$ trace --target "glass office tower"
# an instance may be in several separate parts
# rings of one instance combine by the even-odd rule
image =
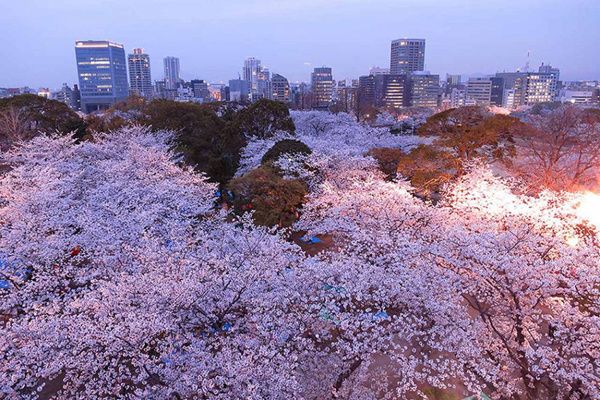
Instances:
[[[129,54],[128,56],[129,78],[131,93],[149,99],[153,97],[153,87],[151,75],[150,58],[148,54],[144,53],[144,50],[140,48],[133,49],[133,54]]]
[[[125,53],[123,45],[107,41],[76,41],[75,48],[81,98],[81,110],[87,113],[104,110],[121,100],[125,99],[128,95],[127,68]]]
[[[394,75],[406,74],[417,71],[424,71],[425,39],[398,39],[391,42],[390,73]]]

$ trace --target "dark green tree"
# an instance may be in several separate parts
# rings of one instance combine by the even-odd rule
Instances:
[[[261,161],[263,165],[276,161],[281,155],[286,154],[294,155],[297,154],[301,154],[308,155],[312,153],[311,149],[307,145],[300,141],[291,139],[285,139],[278,142],[265,153]]]
[[[156,129],[164,129],[176,131],[175,145],[174,149],[184,154],[185,162],[199,171],[205,172],[212,181],[224,184],[229,181],[235,172],[239,164],[241,148],[246,144],[243,136],[233,123],[229,123],[217,115],[213,108],[206,106],[190,103],[182,103],[166,100],[155,100],[147,105],[141,122]]]
[[[26,137],[32,137],[39,133],[52,133],[69,134],[73,133],[75,138],[81,138],[85,133],[85,122],[80,116],[64,103],[39,96],[31,94],[25,94],[3,99],[0,99],[0,112],[6,116],[10,114],[19,116],[19,123]],[[1,124],[2,136],[11,134],[3,131],[7,128],[6,124]]]
[[[295,133],[295,126],[289,112],[288,106],[281,102],[264,99],[262,99],[237,112],[235,123],[238,129],[247,137],[270,138],[278,131],[286,131],[291,133]]]

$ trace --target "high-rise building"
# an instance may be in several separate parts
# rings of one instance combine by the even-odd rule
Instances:
[[[76,58],[77,62],[82,111],[87,113],[108,108],[118,101],[125,99],[128,95],[127,68],[124,47],[120,44],[108,41],[94,41],[77,41],[75,45]]]
[[[220,90],[221,91],[220,95],[221,101],[225,101],[227,102],[231,101],[230,96],[230,87],[225,85],[223,85]]]
[[[210,101],[210,94],[208,86],[208,83],[203,80],[193,79],[190,83],[194,99],[202,99],[203,102],[207,102]]]
[[[129,80],[131,93],[146,98],[153,98],[153,88],[151,76],[150,60],[149,55],[144,53],[144,50],[140,48],[133,49],[133,54],[128,54]]]
[[[512,109],[516,108],[515,103],[515,89],[504,89],[503,98],[503,107],[510,109]]]
[[[554,100],[558,99],[559,92],[560,70],[557,68],[553,68],[551,65],[542,63],[538,70],[539,73],[554,75],[553,86],[551,88],[553,99]]]
[[[538,103],[554,101],[556,97],[557,79],[557,74],[553,72],[548,73],[542,72],[518,72],[514,73],[497,73],[496,76],[504,78],[504,95],[503,104],[509,108],[517,108],[521,106],[532,105]],[[506,96],[511,96],[510,100],[506,100]]]
[[[73,85],[71,103],[74,110],[79,111],[81,110],[81,94],[77,83]]]
[[[291,99],[292,105],[296,108],[301,110],[310,109],[312,105],[311,95],[308,84],[304,82],[290,82]]]
[[[557,76],[553,73],[536,73],[527,73],[526,85],[524,89],[523,105],[530,105],[545,102],[550,102],[554,100],[556,96]]]
[[[375,105],[375,76],[373,75],[359,77],[359,84],[357,94],[357,98],[358,106],[362,108]]]
[[[502,78],[504,82],[504,88],[507,89],[515,89],[515,84],[521,81],[519,80],[527,74],[523,72],[499,72],[494,75],[499,78]]]
[[[244,102],[248,101],[248,98],[250,94],[250,86],[248,81],[241,79],[229,80],[229,95],[230,101],[235,102]]]
[[[279,74],[274,73],[271,78],[272,90],[272,99],[278,101],[286,103],[290,101],[290,88],[288,80],[286,78]]]
[[[259,75],[261,71],[261,61],[253,57],[250,57],[244,61],[243,75],[243,79],[248,82],[251,92],[258,92],[258,85]]]
[[[504,79],[500,77],[489,77],[492,84],[491,89],[491,95],[490,100],[491,104],[502,108],[504,101]]]
[[[341,80],[337,82],[335,100],[335,104],[338,111],[350,112],[352,110],[356,109],[356,102],[355,104],[357,88],[348,85],[348,80]]]
[[[272,88],[270,72],[268,68],[263,68],[261,67],[258,73],[257,88],[257,92],[255,97],[254,95],[252,100],[263,98],[268,99],[272,99]]]
[[[491,103],[492,83],[491,79],[487,78],[470,78],[467,83],[466,100],[467,104],[473,104],[483,106],[489,106]]]
[[[331,104],[333,93],[333,84],[332,69],[328,67],[316,67],[311,75],[312,99],[312,107],[318,109],[327,109]]]
[[[424,71],[420,72],[419,71],[409,74],[409,105],[415,107],[421,107],[436,108],[438,105],[438,99],[440,92],[439,75],[434,75]]]
[[[457,74],[446,74],[446,84],[451,87],[454,87],[461,84],[461,75]]]
[[[450,99],[449,103],[450,107],[455,108],[465,106],[466,102],[466,89],[462,89],[457,87],[455,87],[451,89],[451,90],[449,98]]]
[[[170,56],[164,58],[164,76],[165,88],[169,90],[177,89],[180,81],[180,63],[179,58]]]
[[[390,73],[394,75],[406,74],[417,71],[423,71],[425,66],[424,62],[425,50],[425,39],[398,39],[391,42]]]
[[[407,75],[374,75],[374,107],[399,109],[408,105],[408,92]]]
[[[544,73],[550,73],[555,74],[557,82],[560,78],[560,69],[557,68],[553,68],[551,65],[542,63],[539,68],[537,72]]]
[[[70,107],[73,108],[72,101],[73,94],[72,90],[68,85],[67,83],[63,83],[62,88],[59,90],[52,93],[51,98],[58,101],[62,102],[66,104]]]

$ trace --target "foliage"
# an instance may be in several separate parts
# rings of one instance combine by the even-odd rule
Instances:
[[[372,157],[376,159],[378,163],[381,170],[390,178],[395,178],[398,167],[398,164],[404,155],[404,153],[401,149],[395,148],[372,148],[367,154]]]
[[[145,109],[145,115],[142,122],[154,129],[163,129],[176,131],[175,149],[184,155],[186,163],[203,172],[213,181],[225,184],[233,175],[238,166],[241,148],[244,144],[243,134],[231,124],[222,119],[210,107],[189,103],[181,103],[164,100],[154,100]]]
[[[215,186],[202,175],[175,163],[177,156],[169,150],[170,133],[137,127],[121,129],[80,145],[68,138],[40,136],[8,153],[13,167],[0,181],[0,397],[25,399],[48,398],[355,399],[422,398],[432,393],[460,399],[483,391],[492,398],[523,400],[600,398],[600,264],[598,194],[543,191],[532,197],[521,193],[522,182],[495,176],[488,163],[463,163],[464,173],[443,187],[444,198],[436,204],[416,199],[409,181],[388,181],[367,150],[379,147],[397,147],[409,154],[422,139],[397,136],[352,122],[350,116],[321,113],[294,113],[299,139],[313,150],[302,162],[280,165],[285,156],[275,163],[281,173],[296,175],[307,165],[319,167],[309,185],[283,178],[266,166],[255,168],[276,139],[252,139],[243,153],[257,150],[245,165],[251,169],[232,182],[246,199],[256,195],[265,219],[281,222],[266,211],[290,216],[289,208],[302,199],[302,214],[291,229],[329,238],[319,254],[308,256],[276,230],[255,225],[248,214],[239,218],[213,208]],[[412,153],[433,164],[445,149],[419,147]]]
[[[426,123],[419,127],[418,131],[420,135],[437,137],[436,144],[453,150],[461,160],[471,160],[475,158],[484,158],[491,161],[514,156],[515,152],[513,133],[521,124],[519,120],[513,117],[499,114],[492,114],[483,108],[474,106],[468,106],[455,109],[450,109],[434,115],[427,119]]]
[[[212,102],[202,105],[212,110],[221,118],[228,122],[232,122],[235,118],[238,112],[244,108],[244,106],[238,103],[232,102]]]
[[[81,138],[85,133],[85,123],[79,116],[64,103],[39,96],[29,94],[0,99],[0,141],[6,141],[6,138],[12,137],[18,140],[28,139],[40,133],[50,134],[54,133],[65,134],[73,134],[77,138]]]
[[[246,137],[255,137],[263,139],[269,138],[279,131],[285,131],[293,134],[295,130],[294,122],[290,116],[288,106],[281,102],[264,99],[261,99],[238,112],[235,120],[236,128],[240,130]]]
[[[532,106],[530,112],[533,115],[541,115],[546,113],[551,112],[561,107],[563,105],[559,102],[544,102],[542,103],[537,103]]]
[[[597,174],[600,167],[600,114],[597,110],[585,109],[580,109],[573,106],[565,106],[541,115],[530,115],[527,119],[528,125],[524,125],[519,131],[517,137],[521,146],[521,157],[515,161],[514,170],[529,183],[530,188],[542,188],[574,190],[584,187],[597,184]]]
[[[241,165],[236,175],[239,176],[259,166],[263,155],[280,140],[289,139],[299,140],[307,145],[313,153],[304,162],[318,168],[320,163],[326,163],[331,159],[338,159],[361,157],[371,148],[378,147],[396,147],[406,150],[422,143],[429,143],[430,139],[414,136],[399,136],[391,134],[387,128],[374,128],[364,124],[358,124],[351,115],[343,113],[334,114],[320,111],[293,111],[292,116],[297,127],[295,135],[281,132],[268,139],[253,138],[249,140],[248,145],[242,150]]]
[[[307,193],[306,184],[297,179],[283,179],[274,168],[267,166],[262,166],[240,177],[233,179],[228,186],[234,195],[233,205],[237,212],[252,211],[254,220],[258,225],[288,227],[297,219],[298,210],[301,206]]]
[[[513,194],[513,184],[494,177],[486,167],[477,167],[450,186],[444,202],[434,208],[414,200],[404,183],[383,182],[375,175],[369,176],[361,165],[354,170],[345,162],[335,184],[326,179],[319,190],[310,196],[297,227],[312,234],[333,234],[338,250],[323,257],[335,268],[307,272],[329,287],[323,294],[331,334],[318,332],[341,359],[336,362],[340,375],[333,380],[344,395],[397,398],[417,398],[420,385],[426,384],[458,393],[460,398],[483,390],[494,398],[539,399],[562,399],[595,397],[600,379],[597,358],[600,347],[590,341],[589,335],[599,327],[595,315],[600,304],[598,288],[600,282],[597,261],[588,257],[600,251],[591,236],[581,235],[576,245],[572,239],[581,220],[573,212],[577,200],[547,192],[537,198]],[[369,314],[382,324],[367,331],[368,339],[360,337]],[[355,346],[361,348],[357,353],[348,349]]]
[[[461,161],[456,157],[448,152],[429,145],[420,145],[410,151],[407,155],[401,156],[397,164],[397,170],[398,174],[407,177],[419,195],[429,197],[433,194],[438,194],[443,185],[447,183],[458,175],[461,170]]]
[[[271,163],[278,160],[283,154],[291,155],[308,155],[312,153],[311,149],[307,145],[300,141],[291,139],[284,139],[279,141],[264,154],[261,161],[261,164],[266,164]]]

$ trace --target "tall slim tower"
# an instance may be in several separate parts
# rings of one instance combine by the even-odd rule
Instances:
[[[153,95],[153,88],[151,76],[150,61],[149,55],[144,53],[144,50],[140,48],[133,49],[133,54],[128,54],[129,79],[131,92],[140,96],[147,98],[151,98]]]
[[[128,95],[127,68],[124,45],[108,41],[76,41],[75,48],[81,98],[81,110],[87,113],[100,110],[105,110],[118,101],[125,99]]]
[[[244,61],[243,75],[243,79],[249,83],[250,90],[253,92],[258,92],[258,84],[259,76],[261,72],[261,61],[253,57],[250,57]]]
[[[180,79],[180,65],[179,58],[170,56],[164,58],[164,65],[165,87],[167,89],[177,89]]]
[[[272,74],[272,99],[278,101],[286,103],[290,101],[290,88],[288,80],[283,76],[279,74]]]
[[[417,71],[424,71],[425,47],[425,39],[398,39],[391,42],[390,73],[393,75],[406,74]]]
[[[258,98],[262,98],[271,99],[272,97],[272,85],[270,72],[268,68],[261,67],[258,76],[257,86],[258,90]]]
[[[313,97],[312,107],[318,109],[327,109],[332,101],[333,91],[333,84],[332,69],[328,67],[316,67],[311,76],[311,82]]]

